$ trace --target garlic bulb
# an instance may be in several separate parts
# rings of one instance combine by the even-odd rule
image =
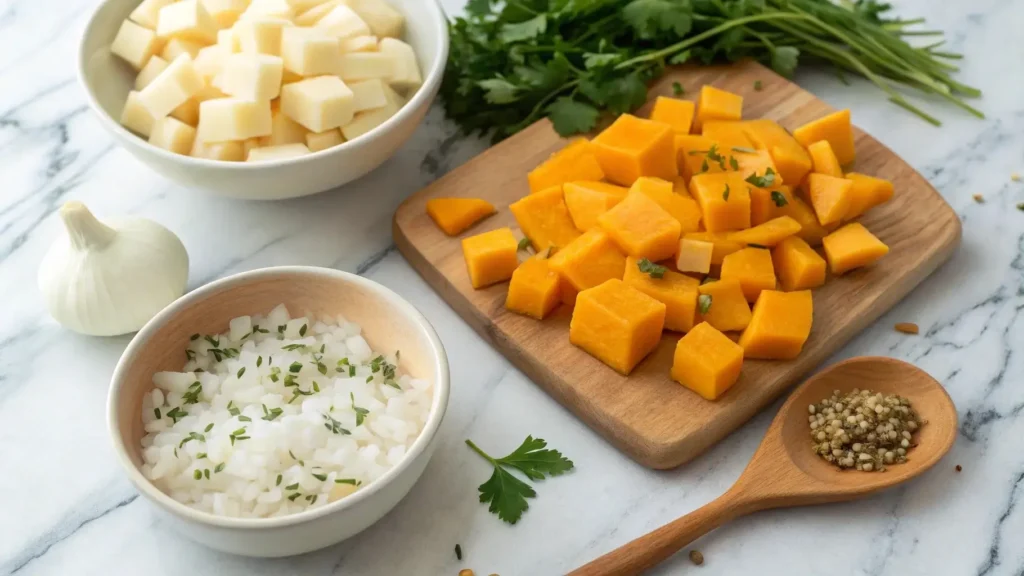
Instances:
[[[184,293],[188,274],[188,254],[178,237],[159,224],[142,218],[122,218],[101,224],[81,202],[72,201],[63,205],[60,211],[68,236],[58,239],[43,258],[38,275],[38,282],[50,313],[60,324],[74,331],[89,335],[108,336],[130,333],[138,330],[162,309]]]

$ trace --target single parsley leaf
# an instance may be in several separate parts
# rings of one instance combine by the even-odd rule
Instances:
[[[574,467],[573,462],[562,455],[559,451],[547,448],[546,441],[528,436],[517,449],[505,457],[496,459],[485,453],[470,440],[465,440],[468,446],[493,465],[494,471],[489,479],[478,487],[480,503],[489,503],[489,511],[510,524],[515,524],[529,507],[526,499],[535,497],[536,493],[532,487],[512,474],[509,468],[515,469],[526,475],[528,479],[535,481],[565,473]]]
[[[501,77],[478,81],[478,85],[486,92],[484,96],[487,102],[494,104],[508,104],[518,100],[517,92],[519,88]]]
[[[787,205],[788,201],[785,196],[782,192],[776,190],[771,192],[770,196],[772,200],[777,207],[782,207]]]
[[[539,14],[533,18],[517,23],[507,23],[502,25],[499,34],[499,38],[502,42],[507,43],[519,42],[532,39],[545,33],[547,29],[547,18],[545,14]]]
[[[547,444],[545,440],[528,436],[516,451],[496,461],[502,464],[511,466],[522,472],[532,480],[540,480],[548,476],[555,476],[560,475],[574,467],[573,462],[554,449],[546,449]]]
[[[651,278],[658,279],[663,278],[667,270],[665,266],[657,265],[645,257],[637,262],[638,269],[643,273],[648,274]]]
[[[775,48],[771,55],[771,68],[778,73],[786,77],[791,77],[798,63],[800,52],[798,48],[791,46],[782,46]]]
[[[634,30],[639,38],[649,40],[665,35],[681,38],[690,32],[693,23],[689,6],[677,0],[632,0],[622,10],[622,17]]]
[[[560,97],[547,107],[547,111],[556,131],[561,135],[565,136],[592,131],[595,126],[600,112],[591,105],[577,101],[570,97]]]
[[[478,487],[480,503],[490,503],[488,511],[495,514],[502,520],[510,524],[515,524],[529,507],[526,499],[535,497],[536,493],[531,486],[517,478],[500,466],[495,466],[494,471],[488,481]]]

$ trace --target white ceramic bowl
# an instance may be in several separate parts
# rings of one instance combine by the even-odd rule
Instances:
[[[226,552],[248,556],[275,557],[305,553],[337,543],[367,528],[390,510],[406,495],[424,470],[437,443],[436,434],[446,411],[449,395],[449,370],[444,348],[427,320],[409,303],[390,290],[365,278],[329,269],[306,267],[277,267],[247,272],[216,281],[180,298],[157,315],[131,341],[114,371],[108,399],[108,426],[116,455],[136,488],[175,529],[199,543]],[[266,312],[283,302],[292,314],[342,315],[363,327],[363,335],[374,349],[401,350],[401,370],[433,383],[434,397],[425,427],[399,464],[348,497],[319,508],[281,518],[251,519],[220,517],[185,506],[158,489],[143,475],[140,439],[144,434],[141,415],[142,397],[153,388],[152,377],[156,371],[182,369],[183,354],[192,333],[218,333],[227,329],[230,318]]]
[[[134,82],[135,70],[110,53],[109,48],[121,23],[141,0],[104,0],[98,4],[82,35],[78,58],[79,79],[102,125],[134,156],[162,175],[181,184],[240,199],[269,200],[292,198],[318,193],[358,179],[383,163],[410,137],[422,120],[438,92],[448,54],[448,33],[446,17],[436,0],[387,0],[407,17],[405,39],[414,49],[420,61],[424,84],[397,114],[372,131],[349,142],[304,157],[253,164],[216,161],[178,155],[152,145],[119,124],[121,109]]]

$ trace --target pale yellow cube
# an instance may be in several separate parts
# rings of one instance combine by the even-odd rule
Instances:
[[[378,39],[376,36],[358,36],[341,40],[339,50],[341,54],[356,52],[379,52]]]
[[[346,2],[367,24],[374,35],[381,37],[389,37],[398,38],[402,36],[405,23],[405,19],[403,15],[388,4],[382,0],[347,0]]]
[[[206,45],[216,43],[218,27],[216,22],[199,0],[179,0],[160,9],[156,34],[162,38],[176,37]]]
[[[129,14],[129,19],[145,27],[155,31],[158,25],[159,11],[164,7],[174,2],[176,0],[144,0]]]
[[[218,44],[215,44],[201,49],[194,59],[193,64],[208,85],[211,80],[223,70],[227,58],[230,53],[226,51],[224,47]]]
[[[250,150],[247,158],[247,162],[261,162],[288,159],[302,156],[310,154],[310,150],[303,144],[287,144],[282,146],[262,147]]]
[[[264,54],[239,53],[228,56],[225,61],[223,71],[218,80],[217,87],[229,95],[249,100],[261,101],[274,99],[280,94],[282,79],[283,66],[281,57]]]
[[[141,70],[152,56],[157,52],[160,42],[154,31],[129,20],[124,20],[121,25],[110,48],[111,52],[124,60],[137,70]]]
[[[240,162],[245,160],[246,154],[242,142],[234,141],[211,143],[207,143],[203,142],[197,138],[194,142],[190,155],[197,158],[202,158],[214,160]]]
[[[295,17],[294,21],[296,25],[309,27],[316,24],[327,14],[337,6],[342,4],[342,0],[329,0],[329,1],[311,8]]]
[[[292,120],[280,111],[272,111],[272,130],[270,135],[260,138],[259,143],[259,147],[278,146],[287,144],[306,143],[306,135],[310,132],[306,128]]]
[[[218,28],[223,29],[227,29],[234,25],[249,4],[248,0],[201,0],[204,7],[217,24]]]
[[[223,29],[218,31],[217,45],[222,47],[226,54],[241,52],[240,42],[237,32],[233,27],[228,29]]]
[[[272,130],[271,108],[269,101],[252,101],[235,98],[221,98],[200,102],[200,116],[197,137],[205,143],[215,142],[238,141],[269,135]]]
[[[205,87],[205,82],[200,74],[196,70],[191,59],[188,55],[181,55],[173,61],[139,93],[139,99],[155,118],[161,118],[167,115]]]
[[[148,141],[151,144],[178,154],[188,155],[192,148],[196,135],[196,129],[172,117],[165,117],[155,123]]]
[[[293,9],[297,14],[301,14],[311,9],[333,1],[335,0],[288,0],[288,2]]]
[[[172,62],[183,54],[187,54],[191,58],[195,58],[204,45],[199,43],[179,38],[171,38],[164,46],[160,56],[168,62]]]
[[[291,21],[295,15],[295,11],[287,0],[251,0],[250,4],[240,17],[241,20],[270,18],[281,19]]]
[[[140,90],[144,88],[164,70],[169,66],[169,62],[157,55],[153,55],[146,64],[140,71],[136,77],[134,85],[135,90]]]
[[[338,59],[338,75],[346,82],[353,82],[376,78],[388,79],[394,76],[395,66],[395,60],[391,55],[380,52],[354,52],[340,55]]]
[[[404,103],[404,99],[388,86],[384,86],[387,103],[384,107],[359,113],[354,117],[353,121],[341,128],[341,132],[346,140],[350,141],[375,129],[397,113]]]
[[[280,103],[282,112],[311,131],[320,132],[345,125],[352,121],[354,114],[354,95],[345,83],[337,76],[321,76],[282,86]]]
[[[388,99],[385,90],[388,86],[380,79],[372,79],[362,81],[349,83],[348,85],[354,96],[354,110],[356,113],[384,107],[388,105]]]
[[[303,76],[315,76],[329,74],[334,74],[337,70],[337,63],[339,51],[339,40],[321,30],[314,28],[289,27],[282,30],[280,53],[286,69]]]
[[[393,73],[387,80],[394,89],[409,94],[418,89],[422,84],[421,70],[415,53],[411,46],[400,40],[392,38],[382,38],[378,47],[382,53],[390,55],[393,59]]]
[[[282,75],[282,86],[303,80],[304,78],[303,76],[295,73],[285,68]]]
[[[246,140],[242,141],[243,153],[243,160],[248,157],[249,154],[252,150],[260,147],[260,138],[251,138]]]
[[[120,122],[126,128],[146,138],[150,136],[154,124],[156,120],[153,116],[141,103],[139,99],[139,92],[135,91],[131,91],[122,110]]]
[[[359,36],[371,35],[370,29],[366,22],[360,18],[356,12],[344,4],[341,4],[336,6],[316,23],[315,27],[320,29],[335,37],[342,39]]]
[[[211,86],[206,86],[178,107],[171,111],[170,116],[194,127],[198,126],[200,104],[204,101],[212,99],[228,97],[227,95],[215,87]]]
[[[339,129],[333,129],[320,133],[308,132],[306,135],[306,145],[309,150],[314,153],[343,143],[344,140]]]
[[[684,238],[680,240],[679,247],[677,251],[677,269],[681,272],[690,272],[704,274],[709,273],[712,261],[712,257],[714,249],[714,243],[692,239]]]
[[[268,18],[241,20],[233,27],[238,37],[240,52],[247,53],[259,53],[279,56],[283,28],[292,25],[287,20]]]

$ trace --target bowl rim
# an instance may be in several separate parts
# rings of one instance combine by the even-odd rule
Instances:
[[[108,430],[118,460],[139,492],[151,501],[172,514],[200,524],[224,528],[254,530],[274,529],[305,523],[346,510],[372,498],[400,475],[416,459],[424,454],[436,436],[447,409],[450,391],[450,373],[446,352],[434,328],[417,308],[386,286],[358,275],[333,269],[309,266],[278,266],[258,269],[235,274],[207,284],[183,296],[166,307],[145,325],[133,338],[119,359],[111,378],[106,414]],[[249,284],[280,275],[319,276],[367,288],[379,294],[400,312],[412,320],[426,336],[435,360],[435,391],[429,414],[424,427],[400,462],[362,489],[345,498],[318,508],[276,518],[242,518],[219,516],[192,508],[173,499],[145,477],[129,456],[128,448],[120,434],[120,421],[117,408],[122,391],[129,384],[125,378],[128,367],[157,331],[184,309],[225,288],[243,284]]]
[[[442,79],[449,52],[448,20],[439,0],[417,0],[427,4],[432,13],[431,21],[439,30],[434,44],[438,56],[423,78],[423,84],[407,102],[390,118],[370,131],[346,142],[303,156],[250,163],[246,161],[234,162],[209,159],[177,154],[151,144],[144,138],[126,129],[99,105],[86,72],[88,61],[92,54],[87,54],[85,48],[86,40],[93,36],[95,23],[99,13],[115,0],[103,0],[96,4],[80,34],[77,49],[77,79],[84,92],[89,105],[105,128],[120,139],[129,141],[164,160],[179,163],[185,167],[222,168],[229,170],[250,170],[287,165],[300,165],[320,159],[349,148],[349,144],[362,144],[374,139],[403,123],[425,104],[430,102]]]

